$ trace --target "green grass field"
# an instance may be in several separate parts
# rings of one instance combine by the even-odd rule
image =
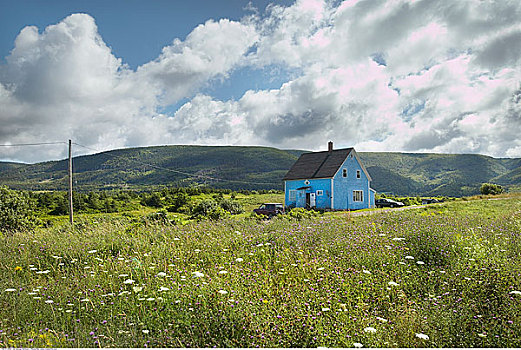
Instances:
[[[127,217],[102,215],[82,217],[74,229],[61,225],[0,237],[0,346],[5,347],[417,347],[521,347],[521,196],[499,198],[454,202],[417,209],[355,217],[340,213],[301,220],[279,217],[269,221],[233,217],[222,221],[193,221],[183,225],[162,225]]]

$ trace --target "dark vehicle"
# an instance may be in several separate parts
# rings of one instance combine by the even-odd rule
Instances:
[[[253,210],[256,214],[263,215],[270,217],[280,214],[284,214],[284,208],[283,204],[279,203],[264,203],[258,208]]]
[[[379,198],[381,199],[376,199],[375,202],[376,207],[382,208],[384,207],[388,207],[392,208],[397,207],[403,207],[405,203],[396,201],[386,198]]]
[[[434,203],[441,203],[444,201],[436,199],[432,199],[424,198],[426,199],[422,199],[422,205]]]

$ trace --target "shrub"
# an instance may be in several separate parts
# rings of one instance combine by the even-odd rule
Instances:
[[[289,217],[299,220],[313,218],[311,217],[316,217],[319,213],[313,210],[307,210],[303,208],[294,208],[288,213]]]
[[[221,208],[233,215],[239,214],[244,212],[244,210],[242,206],[239,202],[231,200],[232,199],[222,199],[219,204]]]
[[[503,190],[502,186],[495,184],[487,183],[483,183],[480,188],[480,190],[481,194],[486,195],[497,195],[502,193],[504,191]]]
[[[5,187],[0,187],[0,231],[11,232],[33,228],[36,224],[36,219],[31,208],[35,205],[25,194],[11,190]]]

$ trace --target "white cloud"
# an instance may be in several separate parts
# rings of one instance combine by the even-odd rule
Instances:
[[[348,1],[298,0],[289,7],[271,5],[265,14],[256,14],[239,22],[222,19],[218,21],[210,20],[196,27],[184,40],[176,39],[154,60],[133,71],[111,52],[98,32],[94,19],[87,15],[73,15],[39,33],[36,27],[25,27],[16,39],[15,47],[0,70],[0,142],[20,142],[74,138],[79,143],[101,149],[117,147],[173,143],[206,144],[267,145],[286,148],[323,149],[330,138],[339,147],[355,146],[358,150],[393,151],[475,152],[497,156],[521,156],[520,130],[521,48],[521,4],[517,1],[405,1]],[[234,76],[230,73],[239,68],[280,67],[294,72],[289,80],[275,90],[247,90],[241,98],[220,101],[206,92],[206,88]],[[32,161],[64,156],[63,151],[45,151],[34,156],[23,151],[1,150],[0,157]],[[157,111],[171,104],[182,105],[168,116]]]

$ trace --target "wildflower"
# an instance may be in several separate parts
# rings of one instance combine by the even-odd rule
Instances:
[[[43,270],[45,271],[38,271],[35,273],[40,274],[47,274],[51,271],[47,270]]]
[[[365,329],[364,327],[364,332],[371,333],[376,333],[377,330],[375,328],[371,327],[366,327]]]
[[[223,290],[219,290],[218,293],[221,293],[219,294],[224,295],[228,293],[227,291]]]
[[[167,274],[164,272],[160,272],[156,275],[159,277],[165,277]]]
[[[363,346],[363,344],[356,342],[354,344],[353,342],[353,347],[358,348],[362,348]]]
[[[402,241],[406,239],[402,237],[401,237],[394,237],[393,240],[396,241]]]
[[[194,277],[197,278],[204,277],[204,274],[198,271],[194,271],[193,274]]]
[[[243,258],[236,258],[235,261],[238,262],[242,262],[243,260]]]
[[[414,257],[409,255],[404,257],[406,258],[405,259],[415,260],[414,259]]]
[[[123,282],[125,284],[131,284],[135,282],[135,281],[131,279],[128,279]]]
[[[162,292],[162,291],[166,291],[171,290],[169,288],[165,287],[160,287],[159,291]]]
[[[388,321],[388,320],[384,318],[380,317],[376,317],[377,320],[383,323],[389,322]]]
[[[143,332],[141,333],[148,334],[149,334],[150,331],[145,329],[141,331]]]
[[[484,333],[479,333],[478,336],[482,338],[485,338],[487,335]]]
[[[389,284],[387,285],[394,286],[399,286],[399,284],[393,281],[391,281],[387,283]]]
[[[128,277],[128,274],[119,274],[118,277]]]
[[[22,267],[21,266],[17,266],[13,269],[16,271],[21,271],[22,269]]]
[[[87,302],[91,300],[87,298],[82,299],[79,301],[83,302]]]
[[[150,297],[145,300],[149,301],[153,301],[156,299],[152,297]]]
[[[17,290],[14,288],[8,288],[4,290],[6,291],[4,292],[13,292]]]
[[[321,271],[325,269],[324,267],[320,267],[316,269],[319,271]]]
[[[416,263],[419,265],[421,265],[426,264],[422,261],[417,261]]]
[[[217,273],[221,274],[225,274],[229,273],[225,270],[222,270]]]
[[[132,288],[135,293],[137,293],[143,290],[143,287],[137,286],[135,286]]]
[[[509,294],[520,295],[521,295],[521,291],[518,291],[517,290],[509,292]]]
[[[45,303],[51,304],[55,302],[52,300],[45,300]]]
[[[363,270],[362,272],[366,274],[370,274],[372,273],[368,270]]]
[[[425,340],[429,340],[429,336],[425,334],[421,333],[415,333],[415,336],[420,339]]]
[[[95,250],[90,250],[86,253],[92,254],[97,252],[97,250],[93,249]]]
[[[328,311],[331,309],[329,308],[325,307],[321,309],[323,313],[324,312]]]

